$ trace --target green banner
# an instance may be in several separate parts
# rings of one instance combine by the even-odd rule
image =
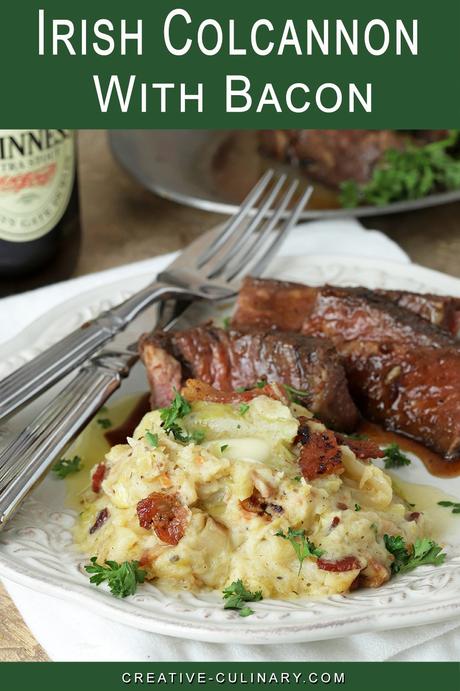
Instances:
[[[457,691],[460,683],[460,665],[456,663],[314,663],[307,662],[236,663],[181,663],[4,663],[0,668],[0,679],[5,688],[45,688],[49,691],[65,689],[69,691],[100,687],[107,691],[117,691],[123,689],[169,688],[218,690],[225,691],[240,688],[261,690],[267,688],[339,689],[345,691],[387,691],[391,689],[415,688],[419,691],[430,691],[441,686],[444,691]]]
[[[60,0],[20,0],[2,5],[0,55],[2,68],[2,127],[11,127],[122,128],[324,128],[458,128],[460,106],[458,38],[460,3],[449,0],[421,4],[419,0],[372,2],[368,0],[340,0],[266,3],[259,0],[227,3],[160,0],[122,2],[114,0],[67,2]]]

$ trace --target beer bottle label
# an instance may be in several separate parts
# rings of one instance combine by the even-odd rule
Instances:
[[[23,242],[35,240],[50,232],[60,221],[67,208],[73,188],[75,172],[75,137],[73,130],[36,129],[34,130],[0,130],[0,239],[12,242]]]

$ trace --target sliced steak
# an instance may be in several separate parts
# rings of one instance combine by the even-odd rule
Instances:
[[[358,338],[380,343],[385,341],[410,343],[437,347],[455,345],[455,340],[441,328],[419,315],[420,305],[415,310],[416,302],[411,293],[390,292],[391,300],[383,294],[364,288],[326,286],[314,287],[293,283],[263,279],[246,278],[239,296],[232,324],[240,329],[253,326],[303,332],[311,336],[328,337],[334,342],[352,341]],[[406,295],[407,305],[398,304],[398,295],[401,302]],[[433,316],[437,307],[433,303]],[[457,299],[450,298],[455,304]]]
[[[415,347],[402,345],[389,345],[365,355],[361,349],[356,356],[349,354],[345,362],[352,394],[362,413],[369,419],[383,424],[387,429],[402,433],[425,444],[448,459],[460,457],[460,352],[452,348]]]
[[[297,333],[282,333],[273,331],[253,330],[246,331],[221,329],[206,325],[180,332],[156,334],[142,337],[140,343],[140,355],[147,369],[152,393],[152,407],[168,405],[173,395],[173,387],[179,388],[181,383],[189,378],[198,379],[223,391],[230,391],[242,387],[250,387],[260,380],[289,385],[305,393],[301,401],[327,425],[340,431],[352,431],[358,422],[358,413],[348,391],[344,369],[331,343],[324,339],[311,338]]]
[[[247,327],[252,323],[263,325],[270,323],[276,328],[295,328],[312,337],[326,337],[334,343],[345,367],[352,395],[364,415],[388,428],[418,440],[449,458],[460,456],[460,352],[457,341],[445,331],[402,306],[384,296],[362,288],[340,288],[328,286],[314,288],[265,280],[247,279],[239,296],[234,324]]]

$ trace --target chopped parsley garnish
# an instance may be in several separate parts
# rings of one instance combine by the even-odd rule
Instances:
[[[105,561],[105,565],[97,564],[97,556],[90,558],[91,564],[84,567],[89,574],[93,574],[89,581],[97,586],[106,581],[112,594],[116,597],[123,598],[135,593],[137,588],[137,583],[144,583],[146,572],[139,568],[139,562],[135,561],[130,562],[126,561],[120,564],[115,561]]]
[[[460,502],[455,502],[444,500],[439,502],[438,503],[439,506],[452,508],[452,513],[455,514],[460,514]]]
[[[106,418],[99,418],[98,417],[97,422],[100,426],[103,429],[107,429],[111,427],[112,426],[112,422],[110,419]]]
[[[168,433],[173,434],[175,440],[185,444],[192,442],[199,444],[203,441],[205,434],[201,431],[195,431],[189,434],[177,423],[177,420],[182,419],[191,412],[191,406],[179,392],[175,391],[175,396],[170,406],[159,410],[163,429]]]
[[[442,549],[436,542],[427,538],[417,539],[413,545],[406,546],[405,539],[401,536],[390,536],[385,533],[384,538],[385,547],[394,557],[391,569],[393,574],[409,572],[419,566],[431,564],[437,566],[443,564],[446,556]]]
[[[324,554],[324,550],[317,548],[308,538],[305,533],[305,530],[296,530],[290,527],[289,527],[286,534],[281,530],[274,534],[292,543],[291,544],[299,561],[299,570],[298,574],[300,574],[304,560],[308,557],[320,557]]]
[[[302,479],[302,476],[298,475],[300,476],[296,476],[292,479],[295,481],[300,483]]]
[[[52,471],[58,478],[63,479],[69,475],[73,474],[81,470],[81,459],[79,456],[75,456],[71,459],[62,458],[52,467]]]
[[[158,447],[159,443],[159,439],[158,434],[147,431],[145,434],[145,437],[150,446],[154,447],[154,448]]]
[[[196,444],[201,444],[203,441],[205,437],[205,432],[201,430],[194,430],[189,436],[189,440],[195,443]]]
[[[231,322],[231,318],[227,316],[223,320],[223,327],[226,331],[227,330],[230,328]]]
[[[227,449],[229,445],[227,444],[225,444],[220,447],[220,451],[223,452]]]
[[[262,592],[260,591],[252,592],[246,589],[241,579],[239,579],[223,590],[223,597],[225,601],[224,609],[231,609],[238,610],[239,616],[244,617],[252,615],[254,611],[244,603],[251,602],[256,602],[263,599]]]
[[[292,402],[301,404],[304,399],[308,397],[308,392],[303,390],[297,389],[284,383],[284,388],[288,395],[291,401]]]
[[[361,506],[359,504],[355,503],[355,512],[357,512],[361,511]]]
[[[411,464],[411,460],[402,452],[398,444],[392,443],[382,450],[385,455],[383,459],[386,469],[399,467],[406,466]]]
[[[355,207],[363,204],[382,205],[395,201],[421,198],[437,190],[455,189],[460,187],[460,160],[451,154],[451,150],[458,145],[459,132],[454,129],[446,139],[421,146],[410,144],[403,150],[388,149],[375,168],[370,181],[362,185],[352,180],[342,183],[340,198],[343,207]]]
[[[242,403],[239,408],[239,414],[243,416],[244,415],[246,414],[250,407],[248,404],[246,404]]]

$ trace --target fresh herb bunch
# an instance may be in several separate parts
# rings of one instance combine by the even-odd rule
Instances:
[[[90,560],[92,564],[85,566],[85,570],[92,575],[89,581],[97,586],[106,581],[111,592],[115,597],[122,598],[126,597],[135,593],[137,588],[137,584],[144,582],[146,573],[144,570],[138,568],[140,563],[136,561],[126,562],[119,564],[115,561],[105,561],[105,565],[97,564],[97,557],[93,556]]]
[[[196,430],[190,434],[186,433],[182,427],[178,424],[177,420],[182,419],[191,412],[191,407],[187,400],[178,392],[175,389],[175,396],[170,406],[165,408],[160,409],[160,413],[163,429],[168,433],[172,433],[176,440],[184,444],[192,442],[199,444],[204,440],[205,435],[203,431]]]
[[[225,601],[224,609],[233,609],[238,610],[239,616],[244,617],[252,615],[254,611],[244,603],[251,602],[256,602],[263,599],[262,592],[260,591],[252,592],[246,589],[241,579],[239,579],[223,590],[223,597]]]
[[[382,451],[385,455],[383,460],[386,468],[394,468],[399,467],[406,466],[411,464],[411,460],[402,452],[398,444],[392,443]]]
[[[445,500],[443,501],[439,501],[438,504],[439,506],[452,508],[452,513],[455,514],[460,514],[460,502],[453,502],[451,501]]]
[[[459,131],[453,130],[446,139],[421,146],[408,145],[403,151],[391,149],[386,151],[381,161],[375,168],[371,180],[362,186],[352,179],[341,184],[340,201],[342,206],[350,208],[365,204],[377,206],[400,200],[409,200],[421,198],[435,191],[460,188],[460,160],[454,157],[450,151],[459,143]]]
[[[385,533],[384,538],[385,547],[394,557],[391,569],[393,574],[409,572],[419,566],[431,564],[437,566],[443,563],[446,555],[442,552],[442,548],[434,541],[427,538],[417,539],[413,545],[406,546],[405,539],[401,536],[390,536]]]
[[[308,557],[320,557],[324,554],[324,550],[317,548],[308,538],[305,533],[305,530],[296,530],[291,527],[289,527],[286,534],[281,530],[275,533],[275,535],[289,541],[292,546],[299,561],[299,570],[298,574],[300,574],[304,560]]]
[[[52,471],[58,478],[63,479],[70,475],[75,473],[81,470],[81,459],[79,456],[75,456],[71,459],[62,458],[56,462],[52,468]]]

